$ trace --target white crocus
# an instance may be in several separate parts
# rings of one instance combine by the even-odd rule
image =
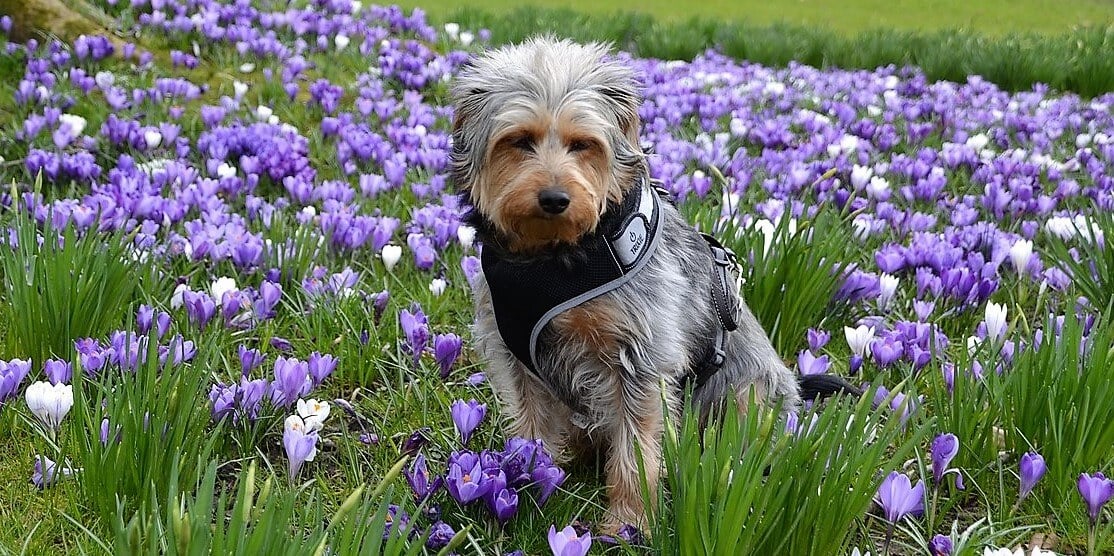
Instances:
[[[966,341],[967,348],[969,355],[974,356],[978,351],[982,343],[982,339],[981,339],[976,336],[969,336]]]
[[[774,223],[767,219],[764,218],[754,221],[751,227],[762,233],[763,241],[763,253],[764,255],[768,254],[776,234],[776,227]]]
[[[223,179],[234,177],[236,174],[236,168],[226,162],[222,162],[217,169],[217,174],[218,178]]]
[[[381,256],[384,264],[387,270],[391,271],[400,260],[402,253],[402,249],[400,246],[387,244],[381,249]]]
[[[297,415],[303,420],[307,433],[321,430],[324,422],[330,414],[331,407],[328,401],[312,399],[307,400],[303,399],[299,399],[296,404]]]
[[[188,291],[191,291],[188,285],[184,284],[178,284],[172,294],[170,301],[170,305],[172,309],[176,309],[180,308],[184,305],[183,294]],[[186,246],[190,245],[187,241]]]
[[[458,38],[460,30],[459,24],[454,22],[444,23],[444,29],[447,35],[454,40]]]
[[[470,45],[474,40],[475,37],[473,33],[469,31],[462,31],[459,38],[461,44],[466,47]]]
[[[75,137],[81,134],[87,125],[87,120],[81,116],[67,113],[59,116],[58,119],[61,124],[67,126]]]
[[[343,50],[350,44],[350,39],[347,35],[339,34],[334,37],[334,42],[337,53]]]
[[[234,96],[238,99],[247,93],[249,86],[245,83],[237,80],[233,82],[233,86]]]
[[[1003,305],[991,302],[988,302],[985,312],[985,320],[987,335],[989,339],[996,340],[1000,339],[1005,335],[1007,324],[1007,308]]]
[[[879,279],[880,287],[880,291],[878,299],[878,304],[880,308],[887,309],[895,296],[899,283],[899,278],[883,272]]]
[[[429,287],[430,292],[435,296],[439,296],[443,294],[447,286],[447,282],[442,278],[435,278],[430,282]]]
[[[237,285],[234,279],[230,277],[221,277],[211,283],[210,290],[211,296],[217,305],[221,305],[225,293],[237,290]]]
[[[144,138],[147,148],[154,149],[160,145],[163,137],[159,131],[151,129],[144,132]]]
[[[981,150],[988,144],[990,140],[988,136],[985,134],[980,133],[972,136],[966,140],[966,145],[976,150],[976,151]]]
[[[267,106],[259,105],[255,111],[256,118],[261,121],[268,121],[272,117],[273,113],[273,109]]]
[[[470,248],[473,246],[476,235],[476,229],[467,225],[460,225],[457,230],[457,237],[460,244],[465,248]]]
[[[874,339],[874,329],[865,325],[861,325],[856,328],[844,327],[845,337],[848,344],[853,354],[862,357],[865,355],[866,351],[870,344]]]
[[[94,79],[97,86],[102,90],[106,90],[113,86],[115,82],[115,76],[113,73],[106,71],[100,71],[95,74]]]
[[[52,384],[42,381],[38,381],[27,387],[25,394],[26,401],[31,412],[45,425],[52,430],[56,430],[64,417],[68,414],[74,403],[72,385],[66,384]]]
[[[1013,244],[1009,250],[1009,256],[1016,271],[1020,274],[1024,274],[1027,268],[1033,252],[1033,244],[1030,240],[1020,239]]]

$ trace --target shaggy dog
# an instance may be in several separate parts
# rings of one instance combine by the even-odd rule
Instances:
[[[487,375],[516,435],[540,439],[558,459],[591,448],[604,450],[609,506],[605,529],[613,532],[623,523],[645,526],[645,510],[640,492],[639,457],[643,458],[647,483],[652,491],[659,485],[665,411],[676,418],[687,386],[705,418],[732,400],[743,411],[752,400],[789,410],[800,406],[801,385],[775,351],[760,324],[738,296],[732,255],[688,225],[670,201],[652,186],[639,138],[641,94],[632,69],[609,57],[605,46],[539,38],[490,51],[468,63],[452,85],[455,113],[451,177],[472,209],[468,218],[482,243],[482,273],[474,282],[475,347],[488,366]]]

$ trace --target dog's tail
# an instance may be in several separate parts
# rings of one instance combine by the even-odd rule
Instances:
[[[854,397],[858,397],[864,394],[862,390],[841,377],[828,374],[818,374],[814,375],[807,375],[800,377],[799,382],[801,396],[803,400],[818,401],[840,393]]]

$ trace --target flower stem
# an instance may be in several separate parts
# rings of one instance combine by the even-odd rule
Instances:
[[[1088,541],[1088,556],[1093,556],[1097,553],[1095,551],[1096,537],[1096,525],[1094,521],[1092,521],[1089,528]]]
[[[882,555],[888,555],[894,529],[895,524],[891,522],[887,526],[885,538],[882,553]]]

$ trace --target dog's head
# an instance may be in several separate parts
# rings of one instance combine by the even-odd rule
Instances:
[[[463,68],[451,88],[455,109],[451,177],[481,215],[490,222],[508,250],[529,252],[560,244],[572,244],[595,229],[610,200],[617,203],[646,168],[639,142],[638,108],[642,99],[632,70],[607,56],[608,47],[597,43],[582,45],[543,36],[485,53]]]

